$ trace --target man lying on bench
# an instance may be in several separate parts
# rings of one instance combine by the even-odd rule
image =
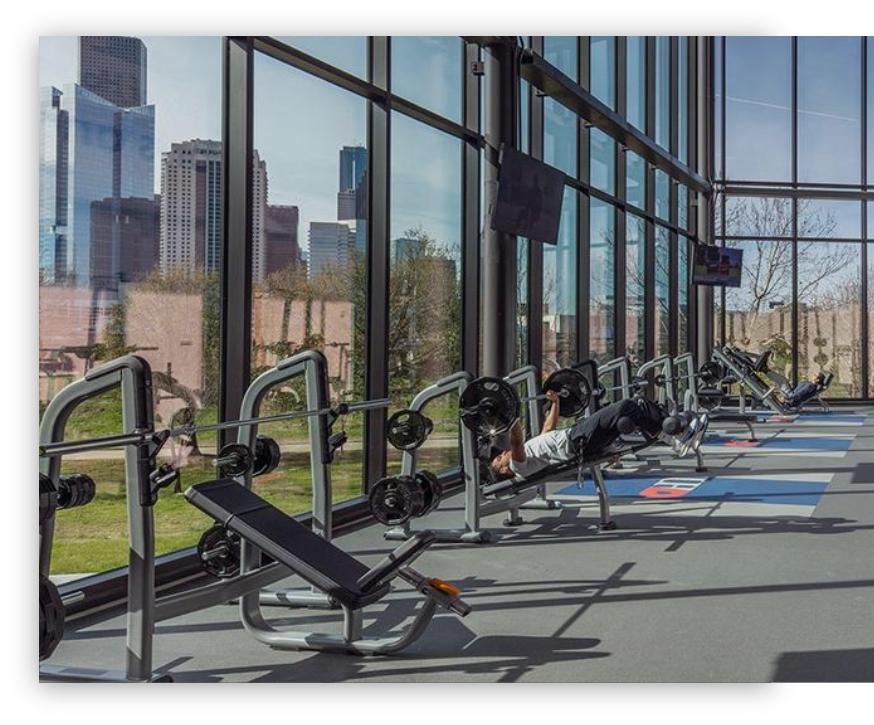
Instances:
[[[822,372],[811,375],[809,379],[801,382],[793,389],[786,392],[777,391],[782,397],[784,404],[793,408],[800,408],[806,403],[812,400],[826,388],[827,374]]]
[[[708,415],[704,413],[694,417],[685,428],[679,419],[668,415],[664,409],[646,398],[625,399],[609,405],[578,421],[571,427],[556,429],[559,416],[558,395],[550,390],[545,394],[551,405],[540,433],[526,442],[518,420],[512,427],[509,434],[509,449],[492,446],[490,453],[491,478],[496,481],[512,478],[529,479],[542,470],[558,464],[564,464],[606,451],[623,433],[627,421],[652,439],[660,439],[673,446],[675,434],[679,434],[681,456],[688,454],[702,439],[707,427]]]

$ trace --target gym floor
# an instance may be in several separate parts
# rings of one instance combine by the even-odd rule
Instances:
[[[524,510],[525,524],[511,529],[502,527],[503,513],[484,521],[502,537],[500,543],[486,546],[437,544],[414,565],[425,574],[457,582],[474,610],[466,619],[439,613],[423,637],[400,655],[377,657],[272,650],[256,642],[242,629],[235,606],[221,606],[158,624],[155,645],[155,668],[171,672],[176,681],[416,681],[679,682],[874,681],[874,441],[874,409],[839,409],[829,418],[757,426],[761,444],[752,448],[730,442],[745,439],[743,431],[714,422],[705,451],[708,472],[694,473],[694,460],[674,461],[666,455],[642,468],[635,462],[608,476],[608,488],[629,497],[613,499],[617,531],[599,534],[590,528],[597,516],[596,502],[572,482],[549,484],[568,504],[559,511]],[[124,617],[117,614],[98,622],[73,622],[50,662],[117,669],[123,667]],[[338,545],[372,564],[393,547],[383,540],[381,527],[374,526],[338,539]],[[402,586],[371,612],[381,628],[399,626],[422,599]],[[275,625],[337,631],[338,613],[268,608]],[[417,526],[436,528],[458,525],[461,499],[455,495]],[[677,476],[681,498],[654,500],[634,495],[649,484]]]

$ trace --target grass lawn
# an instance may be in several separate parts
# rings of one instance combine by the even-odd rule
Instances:
[[[63,461],[62,472],[66,474],[77,472],[91,476],[97,484],[97,494],[93,502],[86,506],[57,512],[52,559],[52,574],[62,574],[98,572],[127,564],[127,523],[123,459],[71,459]],[[154,509],[157,555],[195,545],[203,532],[213,523],[211,519],[189,504],[181,493],[190,485],[216,477],[211,457],[199,456],[190,460],[182,470],[179,491],[163,490]],[[280,467],[270,474],[254,479],[253,490],[289,514],[297,514],[311,510],[312,493],[308,453],[284,453]],[[339,453],[331,469],[333,501],[338,502],[360,496],[362,491],[362,466],[360,450]],[[457,448],[422,449],[418,463],[419,467],[435,471],[457,465]],[[397,472],[399,464],[390,462],[388,471]]]

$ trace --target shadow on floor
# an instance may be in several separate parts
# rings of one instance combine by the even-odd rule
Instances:
[[[874,649],[855,649],[789,652],[783,653],[779,658],[772,680],[776,682],[874,682]]]

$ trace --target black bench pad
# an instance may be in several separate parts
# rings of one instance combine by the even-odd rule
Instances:
[[[358,582],[369,571],[366,566],[285,513],[270,504],[247,488],[232,480],[222,479],[193,485],[186,491],[185,496],[189,502],[233,531],[313,585],[350,609],[358,609],[379,599],[390,590],[387,583],[374,589],[363,590]]]

